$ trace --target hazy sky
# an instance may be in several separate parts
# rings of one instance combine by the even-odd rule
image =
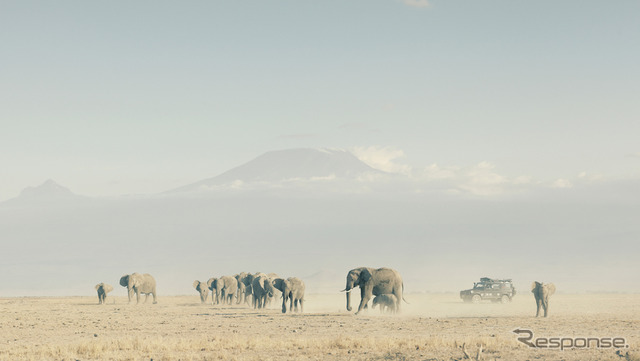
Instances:
[[[159,192],[218,174],[270,150],[303,147],[330,147],[354,149],[374,162],[393,161],[399,168],[466,167],[487,163],[497,174],[547,181],[590,175],[618,178],[640,178],[640,2],[633,0],[607,1],[573,0],[559,1],[355,0],[193,1],[185,2],[141,1],[19,1],[0,2],[0,201],[16,196],[25,186],[41,184],[49,177],[81,194],[94,196]]]

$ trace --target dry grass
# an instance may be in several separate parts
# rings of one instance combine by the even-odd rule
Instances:
[[[277,308],[259,311],[239,306],[222,306],[200,305],[198,295],[162,297],[159,304],[127,305],[123,297],[112,298],[103,306],[97,305],[97,297],[0,299],[0,360],[146,360],[280,360],[285,359],[308,360],[462,360],[464,356],[461,347],[464,343],[472,356],[482,346],[482,359],[597,360],[639,360],[637,348],[640,340],[640,295],[556,295],[553,301],[551,315],[548,319],[536,319],[533,298],[526,295],[507,305],[491,304],[470,305],[461,303],[455,295],[406,295],[410,302],[400,316],[380,315],[377,311],[355,316],[343,310],[344,295],[308,295],[306,314],[281,314]],[[630,346],[617,356],[616,350],[597,349],[554,351],[528,348],[518,342],[511,331],[519,327],[531,328],[538,336],[567,336],[626,337]]]

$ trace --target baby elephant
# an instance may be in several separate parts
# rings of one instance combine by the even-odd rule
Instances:
[[[100,304],[105,304],[106,296],[107,298],[107,293],[111,292],[114,288],[112,286],[104,283],[100,283],[95,286],[98,295],[99,303]]]
[[[372,308],[375,309],[376,305],[380,305],[380,309],[381,313],[386,311],[392,313],[397,313],[397,297],[393,294],[382,294],[377,296],[373,299],[373,303]]]

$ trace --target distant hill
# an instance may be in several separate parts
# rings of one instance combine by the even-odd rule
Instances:
[[[83,201],[88,199],[87,197],[75,194],[74,192],[50,179],[42,184],[34,187],[31,186],[23,189],[19,196],[8,200],[0,204],[10,205],[29,204],[36,204],[59,203]]]
[[[169,193],[180,192],[190,192],[210,189],[217,186],[261,183],[274,184],[290,181],[305,181],[343,179],[356,179],[363,176],[372,175],[381,175],[386,173],[368,165],[346,150],[320,149],[291,149],[268,152],[242,165],[214,177],[202,180],[192,184],[169,191]]]

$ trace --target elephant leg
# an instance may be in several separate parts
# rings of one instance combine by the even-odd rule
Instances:
[[[548,309],[549,305],[548,300],[544,300],[542,304],[543,305],[544,313],[544,317],[547,317],[548,315]]]
[[[302,313],[304,312],[303,308],[303,304],[304,300],[303,299],[299,299],[300,308],[300,312]]]
[[[372,296],[372,287],[370,286],[366,286],[363,288],[361,288],[361,301],[359,305],[358,310],[356,313],[356,315],[364,309],[367,309],[369,300]]]
[[[539,317],[540,309],[542,305],[542,303],[540,299],[536,298],[536,302],[537,308],[536,313],[536,317]]]

